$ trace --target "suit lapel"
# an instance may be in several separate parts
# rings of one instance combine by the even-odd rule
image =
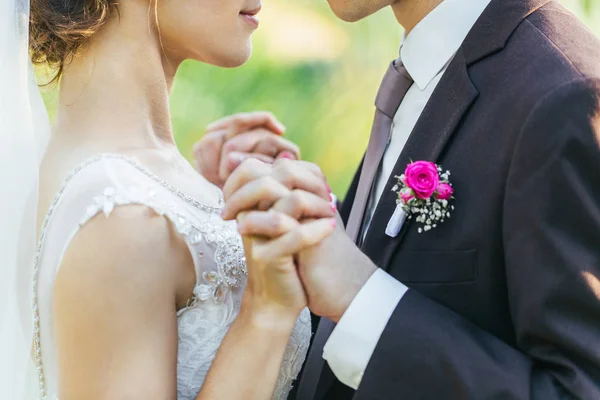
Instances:
[[[374,214],[362,247],[363,252],[369,256],[376,265],[386,270],[394,251],[401,243],[412,224],[412,220],[406,220],[402,229],[395,239],[384,234],[387,223],[395,208],[396,193],[390,191],[396,182],[394,176],[401,175],[409,162],[419,160],[438,161],[445,147],[467,111],[479,94],[468,75],[467,67],[504,48],[512,33],[527,16],[554,0],[492,0],[467,36],[448,68],[413,130],[391,174]]]
[[[468,74],[464,54],[461,48],[449,66],[414,128],[392,172],[377,206],[362,248],[363,252],[368,255],[379,267],[386,269],[394,249],[401,243],[407,231],[411,226],[411,220],[406,220],[400,233],[395,239],[386,235],[385,231],[388,221],[396,206],[397,193],[392,192],[392,188],[396,183],[394,176],[401,175],[410,161],[424,160],[437,162],[443,151],[465,114],[478,96],[478,92],[474,86]]]

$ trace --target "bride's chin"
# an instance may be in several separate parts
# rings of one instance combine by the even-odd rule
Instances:
[[[216,66],[224,68],[235,68],[240,66],[244,64],[248,61],[251,56],[252,52],[252,45],[250,41],[249,42],[245,49],[240,49],[240,51],[232,52],[228,54],[223,56],[216,65]]]

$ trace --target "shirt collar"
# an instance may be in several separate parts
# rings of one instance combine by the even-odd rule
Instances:
[[[405,67],[420,89],[424,90],[429,84],[446,66],[458,50],[468,34],[491,0],[445,0],[414,27],[410,34],[404,38],[400,53],[401,59]]]

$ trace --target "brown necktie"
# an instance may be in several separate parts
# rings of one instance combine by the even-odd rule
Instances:
[[[359,183],[347,226],[347,232],[355,242],[361,227],[365,209],[378,168],[390,137],[392,120],[402,100],[413,82],[411,77],[398,59],[391,63],[384,77],[378,92],[375,102],[376,109],[375,118],[367,150],[359,179]],[[322,318],[315,335],[305,367],[297,398],[302,399],[310,399],[323,397],[333,378],[333,374],[330,369],[323,372],[324,361],[322,357],[323,347],[335,325],[330,320]]]
[[[360,176],[359,182],[347,226],[347,234],[356,242],[361,229],[364,213],[378,169],[391,135],[391,127],[394,116],[400,104],[413,82],[408,72],[399,59],[391,62],[380,86],[375,102],[376,109],[374,121],[368,146]]]

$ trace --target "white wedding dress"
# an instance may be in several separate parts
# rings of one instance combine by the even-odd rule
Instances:
[[[68,175],[52,203],[41,228],[35,262],[33,288],[34,356],[39,382],[41,399],[58,400],[57,356],[53,334],[52,301],[54,283],[62,257],[79,228],[93,217],[110,214],[115,207],[132,204],[143,205],[168,219],[185,240],[194,260],[197,278],[193,297],[187,307],[178,312],[177,400],[193,400],[199,392],[219,346],[240,309],[241,296],[246,282],[246,265],[241,239],[235,228],[235,222],[224,222],[219,215],[219,208],[208,206],[202,203],[202,199],[193,199],[159,178],[136,161],[121,155],[108,154],[95,157],[78,166]],[[308,349],[311,332],[309,311],[305,309],[298,320],[287,347],[273,398],[282,400],[286,398],[302,366]],[[95,345],[91,337],[90,346]]]

